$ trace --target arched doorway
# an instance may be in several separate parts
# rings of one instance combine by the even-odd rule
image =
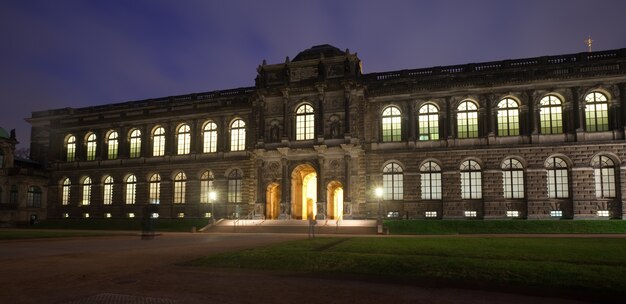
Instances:
[[[279,217],[281,210],[280,211],[281,193],[281,186],[277,183],[272,183],[267,186],[266,193],[266,219],[276,219]]]
[[[293,170],[291,183],[292,185],[292,216],[296,219],[301,219],[306,220],[309,215],[315,216],[317,213],[317,208],[316,204],[317,200],[317,175],[315,170],[311,165],[303,164],[298,166]]]
[[[330,219],[341,219],[343,216],[343,188],[341,183],[337,181],[331,181],[327,187],[327,205],[328,215]]]

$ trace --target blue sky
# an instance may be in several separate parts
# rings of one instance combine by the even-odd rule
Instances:
[[[2,0],[0,4],[0,104],[0,126],[8,130],[15,128],[22,147],[28,146],[30,127],[24,120],[33,111],[69,107],[78,107],[240,87],[253,85],[257,66],[265,59],[270,63],[284,62],[286,56],[294,57],[298,52],[314,45],[327,43],[359,54],[365,73],[582,52],[586,50],[583,40],[590,34],[594,40],[594,50],[626,48],[626,0],[527,0],[349,1],[268,1],[135,0],[131,1],[61,0],[50,1],[30,0]]]

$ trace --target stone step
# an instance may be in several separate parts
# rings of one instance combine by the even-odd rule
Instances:
[[[215,226],[205,227],[202,232],[241,233],[298,233],[307,234],[309,229],[308,225],[308,221],[296,220],[221,220]],[[318,220],[318,225],[316,225],[316,233],[321,234],[376,234],[376,220],[343,220],[338,223],[334,220]]]

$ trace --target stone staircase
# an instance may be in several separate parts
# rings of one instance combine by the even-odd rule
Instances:
[[[281,233],[308,234],[308,221],[300,220],[281,220],[243,219],[233,220],[225,219],[219,221],[214,225],[209,225],[199,230],[203,232],[214,233]],[[318,220],[316,227],[316,234],[376,234],[376,220]]]

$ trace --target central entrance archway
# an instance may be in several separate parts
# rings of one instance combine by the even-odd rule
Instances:
[[[266,219],[277,219],[281,212],[280,208],[281,198],[281,186],[277,183],[272,183],[267,186],[266,193]]]
[[[292,218],[305,220],[310,216],[315,216],[317,213],[317,174],[314,168],[308,164],[303,164],[298,166],[293,170],[291,178],[292,192]]]

